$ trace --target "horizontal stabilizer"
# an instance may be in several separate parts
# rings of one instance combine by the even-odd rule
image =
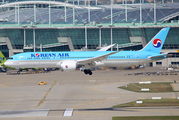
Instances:
[[[167,55],[167,54],[170,52],[163,52],[165,53],[160,53],[163,54]]]
[[[155,59],[163,57],[166,57],[167,54],[163,54],[159,55],[156,55],[147,57],[150,59]]]

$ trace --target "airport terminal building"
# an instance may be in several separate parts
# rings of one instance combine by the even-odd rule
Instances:
[[[133,51],[142,49],[163,27],[171,27],[162,50],[162,52],[169,52],[169,55],[167,59],[155,62],[150,64],[152,66],[160,66],[179,65],[179,3],[172,1],[169,3],[164,3],[164,1],[158,2],[153,1],[152,3],[147,1],[142,1],[138,4],[135,0],[127,1],[123,0],[119,2],[115,1],[115,0],[108,4],[102,4],[101,1],[94,0],[90,1],[85,0],[81,1],[80,0],[72,1],[69,0],[65,1],[33,0],[35,1],[17,0],[8,0],[10,1],[2,0],[0,7],[0,49],[7,58],[15,54],[23,52],[56,51],[67,51],[96,50],[102,47],[116,43],[117,45],[110,49],[113,50],[120,50],[120,49]]]

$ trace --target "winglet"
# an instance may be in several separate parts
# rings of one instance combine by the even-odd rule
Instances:
[[[107,50],[117,44],[113,44],[102,48],[99,50],[97,51],[107,51]]]

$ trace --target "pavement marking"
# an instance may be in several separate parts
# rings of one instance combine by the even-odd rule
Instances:
[[[42,104],[46,97],[49,93],[52,88],[56,82],[56,79],[50,88],[47,92],[46,94],[36,107],[40,106]]]
[[[162,80],[171,80],[173,79],[167,78],[159,78]]]
[[[151,80],[153,78],[143,78],[141,79]]]
[[[107,93],[102,91],[97,90],[87,87],[85,88],[88,89],[99,92],[103,93]],[[92,86],[91,85],[91,87],[92,87]]]
[[[141,91],[149,91],[151,89],[147,88],[142,88]]]
[[[161,99],[161,97],[152,97],[152,99]]]
[[[137,104],[139,104],[143,103],[143,101],[136,101]]]
[[[47,110],[19,110],[5,111],[0,111],[0,118],[15,117],[26,117],[24,118],[31,117],[43,117],[47,116],[50,110],[49,109]]]
[[[11,79],[9,78],[2,78],[5,79]]]
[[[104,115],[104,113],[92,113],[80,112],[73,112],[76,114],[95,114]]]
[[[4,86],[8,87],[8,85],[0,84],[0,86]]]
[[[141,97],[137,97],[137,99],[147,99],[142,97]]]
[[[95,103],[102,102],[100,101],[105,101],[105,98],[104,100],[100,100],[87,103],[77,105],[72,108],[75,109],[77,107],[90,104]]]
[[[173,83],[172,84],[172,85],[175,91],[177,91]]]
[[[94,86],[98,86],[106,84],[115,83],[127,83],[125,82],[107,82],[99,84],[95,85],[92,85]],[[91,86],[91,87],[92,87],[92,86]]]
[[[150,110],[143,109],[141,110],[137,109],[139,110],[130,109],[126,109],[124,110],[131,111],[136,111],[149,112],[158,112],[167,113],[165,112],[169,113],[173,112],[171,113],[179,113],[179,111],[169,111],[165,110],[167,111],[162,111]],[[161,107],[161,109],[162,109],[162,108]]]
[[[89,82],[96,82],[96,80],[89,80]]]
[[[74,109],[65,109],[63,116],[72,116],[73,114]]]
[[[107,93],[107,92],[96,90],[89,87],[104,85],[104,84],[115,83],[124,83],[122,82],[108,82],[100,84],[99,84],[88,87],[85,88],[88,89],[99,92],[103,93]]]

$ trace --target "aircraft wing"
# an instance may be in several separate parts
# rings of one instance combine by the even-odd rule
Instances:
[[[107,50],[117,44],[113,44],[102,48],[99,50],[97,51],[107,51]]]
[[[117,52],[112,52],[107,54],[96,57],[91,58],[83,60],[79,60],[78,59],[77,64],[81,65],[92,64],[95,62],[99,62],[107,58],[109,57],[107,56],[117,53],[121,51],[115,51]]]

